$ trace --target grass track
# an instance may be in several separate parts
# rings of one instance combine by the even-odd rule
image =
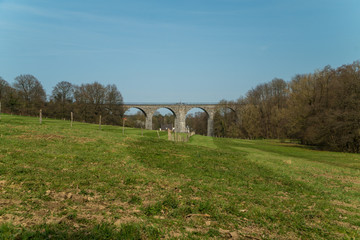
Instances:
[[[2,115],[0,126],[0,239],[35,238],[46,239],[50,237],[68,239],[111,239],[118,238],[137,239],[178,238],[189,239],[206,238],[313,239],[360,239],[360,162],[358,154],[351,154],[315,151],[293,144],[284,144],[277,141],[261,140],[254,141],[193,136],[188,143],[178,143],[167,141],[167,133],[160,133],[160,140],[155,131],[144,131],[144,137],[138,129],[126,129],[123,137],[121,127],[103,126],[101,131],[97,125],[76,123],[70,128],[69,122],[45,119],[43,125],[39,125],[37,118]]]

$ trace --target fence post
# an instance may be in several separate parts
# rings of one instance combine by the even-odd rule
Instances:
[[[73,112],[71,112],[71,128],[73,125]]]
[[[42,109],[40,109],[39,120],[41,126],[42,123]]]
[[[168,140],[171,141],[171,131],[172,130],[168,129]]]
[[[101,122],[102,116],[100,114],[99,119],[99,130],[101,130]]]

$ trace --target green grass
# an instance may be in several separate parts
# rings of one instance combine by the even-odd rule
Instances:
[[[98,125],[74,123],[72,129],[67,121],[44,119],[41,126],[36,118],[2,115],[0,122],[0,239],[114,239],[149,239],[168,238],[173,239],[226,238],[230,237],[264,239],[360,239],[360,155],[310,150],[299,145],[267,140],[245,140],[212,138],[194,135],[188,143],[167,141],[167,132],[160,132],[160,139],[156,132],[143,130],[126,128],[123,136],[121,127],[103,125],[100,131]]]

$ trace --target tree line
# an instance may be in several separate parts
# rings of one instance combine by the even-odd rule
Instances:
[[[98,121],[101,114],[103,124],[120,124],[122,120],[118,117],[123,114],[123,98],[120,92],[114,84],[110,84],[105,86],[97,82],[84,84],[78,86],[66,81],[59,82],[53,89],[49,99],[47,99],[46,93],[42,85],[38,79],[32,75],[27,74],[17,76],[11,85],[0,76],[0,101],[2,104],[2,112],[13,114],[32,116],[37,116],[41,108],[44,117],[63,119],[70,119],[70,113],[74,112],[74,120],[79,121],[94,123]]]
[[[327,66],[312,73],[295,75],[289,82],[276,78],[267,83],[261,84],[250,90],[236,101],[238,114],[228,110],[218,113],[214,121],[214,130],[216,136],[252,139],[298,139],[302,144],[311,145],[330,150],[360,153],[360,61],[345,65],[335,69]],[[223,100],[222,104],[235,103]]]

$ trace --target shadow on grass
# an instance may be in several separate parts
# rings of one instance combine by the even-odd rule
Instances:
[[[350,153],[336,152],[329,151],[322,149],[318,146],[314,146],[302,145],[294,143],[283,143],[279,141],[275,140],[251,140],[219,138],[213,138],[213,142],[217,147],[217,148],[230,150],[233,149],[237,149],[239,152],[239,147],[242,148],[253,149],[261,151],[266,152],[277,154],[284,156],[296,158],[300,158],[304,160],[326,164],[335,166],[340,167],[344,167],[354,169],[360,169],[360,162],[357,154]]]

